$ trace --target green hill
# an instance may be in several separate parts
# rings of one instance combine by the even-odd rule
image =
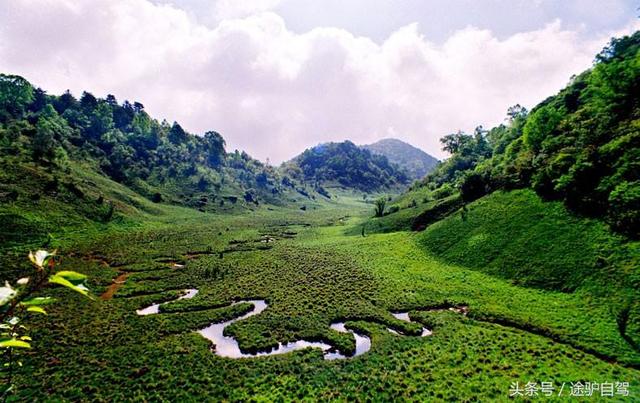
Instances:
[[[347,189],[353,189],[365,192],[376,192],[393,189],[399,189],[408,184],[409,178],[406,172],[396,165],[392,163],[385,157],[361,148],[349,141],[338,143],[326,143],[306,150],[301,154],[283,165],[282,171],[299,180],[326,186],[337,186]]]
[[[640,90],[640,31],[632,35],[614,40],[598,55],[592,68],[572,78],[569,84],[557,94],[548,98],[529,111],[518,105],[509,108],[507,122],[489,130],[479,126],[472,135],[460,132],[447,135],[441,139],[443,149],[452,155],[423,181],[422,186],[435,192],[459,189],[463,199],[468,202],[499,189],[530,188],[547,200],[560,200],[575,213],[603,219],[615,230],[632,237],[640,237],[640,102],[638,96]]]
[[[392,163],[396,164],[407,171],[410,179],[414,180],[423,178],[437,166],[438,160],[420,149],[398,139],[382,139],[372,144],[364,145],[361,147],[377,154],[383,155]]]
[[[422,246],[431,253],[447,261],[511,280],[517,284],[570,292],[584,288],[600,293],[610,293],[621,300],[639,286],[640,247],[638,242],[640,209],[640,125],[640,104],[638,100],[640,77],[640,31],[634,35],[614,40],[597,57],[593,68],[573,78],[567,87],[529,111],[517,105],[509,109],[509,122],[489,130],[478,127],[472,136],[461,132],[448,135],[441,140],[444,149],[452,155],[422,181],[388,203],[385,216],[368,220],[366,231],[426,230],[419,237]]]

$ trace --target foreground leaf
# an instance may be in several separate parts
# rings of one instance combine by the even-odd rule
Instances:
[[[12,347],[17,348],[31,348],[30,344],[24,341],[15,339],[16,338],[14,338],[10,339],[0,340],[0,348],[10,348]]]
[[[69,281],[74,282],[79,281],[83,281],[87,279],[87,276],[83,274],[73,271],[60,271],[56,273],[53,275],[58,276],[66,279]]]
[[[49,277],[49,282],[52,283],[58,284],[73,290],[87,297],[92,299],[92,296],[88,294],[88,289],[84,285],[80,284],[77,285],[73,283],[66,278],[57,273]]]
[[[56,301],[56,299],[52,297],[35,297],[21,302],[21,305],[26,306],[35,306],[44,305],[52,303]]]
[[[33,312],[40,313],[46,315],[47,315],[47,313],[42,307],[38,306],[31,306],[27,308],[28,313],[29,312]]]

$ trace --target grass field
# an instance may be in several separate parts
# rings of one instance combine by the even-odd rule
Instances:
[[[18,392],[14,400],[201,400],[203,396],[213,400],[394,400],[507,400],[512,382],[554,382],[556,386],[572,382],[630,382],[630,393],[638,397],[640,353],[620,336],[615,314],[621,302],[611,296],[594,294],[586,284],[569,291],[527,286],[508,272],[498,273],[496,267],[520,264],[528,259],[487,262],[480,248],[471,249],[475,255],[466,255],[452,239],[469,244],[482,224],[483,204],[513,202],[515,210],[525,202],[536,205],[528,193],[493,195],[470,206],[466,222],[456,215],[422,233],[400,232],[362,236],[358,230],[370,214],[371,205],[345,195],[339,201],[307,212],[283,208],[261,209],[252,214],[212,215],[176,208],[133,226],[115,227],[102,232],[71,233],[61,238],[62,267],[88,273],[94,293],[100,296],[123,272],[129,275],[112,299],[87,301],[60,289],[47,290],[70,304],[52,306],[49,315],[32,322],[35,348],[23,354],[24,366],[18,370]],[[344,361],[324,361],[320,350],[309,349],[271,357],[244,359],[219,358],[197,331],[212,323],[234,318],[251,308],[245,304],[228,307],[234,300],[264,298],[270,306],[260,314],[233,324],[227,329],[245,352],[266,351],[279,343],[302,339],[324,341],[347,353],[354,350],[353,336],[329,329],[329,323],[340,320],[372,338],[372,351]],[[138,316],[135,311],[151,303],[174,299],[187,287],[200,290],[196,297],[162,305],[158,315]],[[415,335],[421,325],[397,320],[390,313],[409,310],[411,318],[434,331],[431,337],[396,336],[386,330],[387,326]],[[561,225],[583,234],[586,229],[566,220],[554,205],[539,206]],[[441,308],[458,305],[469,306],[467,317]],[[531,263],[531,276],[545,267],[541,258]],[[580,260],[583,252],[559,261]],[[517,253],[499,244],[496,251]],[[630,290],[614,284],[608,290]],[[560,250],[550,250],[551,256],[560,256]]]

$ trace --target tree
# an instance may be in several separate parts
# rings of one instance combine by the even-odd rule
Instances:
[[[94,107],[88,114],[90,120],[90,124],[86,131],[88,137],[95,140],[99,139],[102,135],[114,127],[112,108],[105,102],[101,102]]]
[[[204,138],[206,152],[207,158],[207,162],[211,167],[216,168],[220,166],[224,158],[225,152],[225,142],[221,135],[214,131],[209,131],[205,133]]]
[[[117,106],[112,108],[113,112],[113,118],[115,126],[116,127],[122,130],[126,130],[126,129],[132,122],[136,114],[133,106],[126,100],[121,107]]]
[[[80,99],[80,105],[87,113],[90,112],[97,107],[98,103],[98,101],[95,96],[90,93],[85,91],[82,95]]]
[[[386,205],[386,199],[383,197],[379,197],[374,203],[374,209],[375,217],[382,217],[384,214],[385,209]]]
[[[609,196],[609,221],[615,229],[630,236],[637,238],[640,234],[640,181],[630,182],[625,181],[618,185]]]
[[[56,145],[67,136],[70,130],[65,120],[58,115],[53,106],[48,104],[46,105],[37,122],[36,127],[36,132],[32,140],[32,151],[34,160],[39,161],[45,159],[50,162],[54,162],[55,152]]]
[[[45,159],[50,162],[54,162],[55,150],[55,143],[52,129],[46,120],[39,120],[36,133],[32,141],[32,154],[35,161],[41,161]]]
[[[487,140],[488,131],[484,130],[483,126],[479,126],[474,130],[473,141],[473,148],[472,153],[481,158],[486,158],[490,157],[492,153],[492,149]]]
[[[440,141],[443,145],[442,150],[454,154],[459,153],[462,149],[473,141],[473,136],[468,135],[461,131],[447,135],[440,139]]]
[[[183,129],[177,122],[174,122],[169,132],[168,137],[169,141],[174,144],[178,144],[182,143],[187,140],[188,136],[188,135]]]
[[[33,100],[33,88],[29,82],[20,76],[0,74],[0,122],[6,121],[10,118],[18,118],[24,113]]]
[[[528,113],[528,111],[526,108],[521,106],[519,103],[508,108],[507,112],[508,122],[512,122],[517,119],[526,117]]]
[[[49,102],[45,91],[40,88],[36,88],[33,93],[33,100],[29,106],[29,111],[34,112],[39,112],[44,109],[44,108]]]
[[[135,112],[138,113],[142,112],[144,109],[144,105],[141,103],[136,101],[135,103],[134,101],[133,107]]]
[[[62,115],[66,110],[71,109],[77,109],[78,102],[75,97],[71,94],[69,90],[68,90],[60,96],[55,99],[53,103],[54,107],[58,113]]]
[[[552,135],[562,118],[562,114],[553,107],[549,105],[546,105],[532,112],[523,128],[523,139],[526,145],[531,148],[534,152],[538,152],[542,148],[542,144],[545,139]]]
[[[111,106],[114,107],[118,105],[117,100],[115,96],[111,94],[108,94],[105,100],[106,103]]]
[[[474,172],[466,175],[465,176],[462,183],[460,187],[460,193],[462,198],[464,202],[470,202],[475,200],[487,194],[488,190],[488,187],[483,177],[478,173]]]

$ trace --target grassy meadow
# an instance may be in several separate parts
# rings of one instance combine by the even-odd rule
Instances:
[[[273,206],[234,214],[203,213],[178,207],[161,206],[162,213],[109,226],[56,235],[62,267],[88,274],[92,291],[100,297],[119,275],[128,275],[110,299],[87,300],[62,289],[46,290],[66,303],[51,306],[48,316],[33,318],[34,349],[22,353],[23,366],[17,370],[18,391],[13,400],[169,401],[216,400],[286,401],[311,400],[455,400],[459,401],[508,400],[512,382],[554,382],[556,387],[573,382],[629,382],[632,395],[640,384],[640,352],[621,336],[616,318],[626,301],[621,295],[633,296],[633,284],[613,278],[597,293],[592,285],[608,272],[604,269],[580,284],[565,271],[582,269],[603,250],[574,250],[579,247],[619,241],[595,223],[566,215],[559,204],[543,203],[529,191],[493,194],[469,205],[464,217],[461,211],[419,233],[404,231],[360,234],[363,224],[371,219],[372,205],[348,194],[305,210]],[[372,350],[356,358],[326,362],[320,350],[308,349],[270,357],[232,359],[215,356],[208,341],[195,332],[213,323],[235,318],[251,309],[248,304],[229,306],[234,300],[264,298],[270,306],[260,314],[233,324],[226,329],[246,352],[266,351],[278,344],[302,339],[324,341],[349,354],[355,349],[353,336],[329,329],[329,324],[340,319],[372,338]],[[517,218],[531,220],[525,213],[537,216],[540,229],[554,222],[566,239],[543,238],[531,241]],[[139,316],[135,311],[154,302],[169,301],[190,287],[200,290],[194,298],[165,304],[157,315]],[[545,282],[539,278],[545,267],[572,287],[559,287],[554,278]],[[15,262],[26,247],[12,246],[4,264]],[[399,321],[390,313],[408,310],[414,323]],[[498,203],[505,207],[501,214],[488,217],[490,207]],[[418,338],[420,324],[433,330],[433,336]],[[445,309],[463,305],[470,307],[467,316]],[[627,333],[633,335],[638,328],[632,317]],[[537,251],[534,259],[519,254],[528,249]],[[386,328],[398,329],[402,335],[390,334]],[[27,268],[14,264],[16,275]],[[505,244],[504,238],[523,240]],[[521,266],[529,277],[518,274]]]

